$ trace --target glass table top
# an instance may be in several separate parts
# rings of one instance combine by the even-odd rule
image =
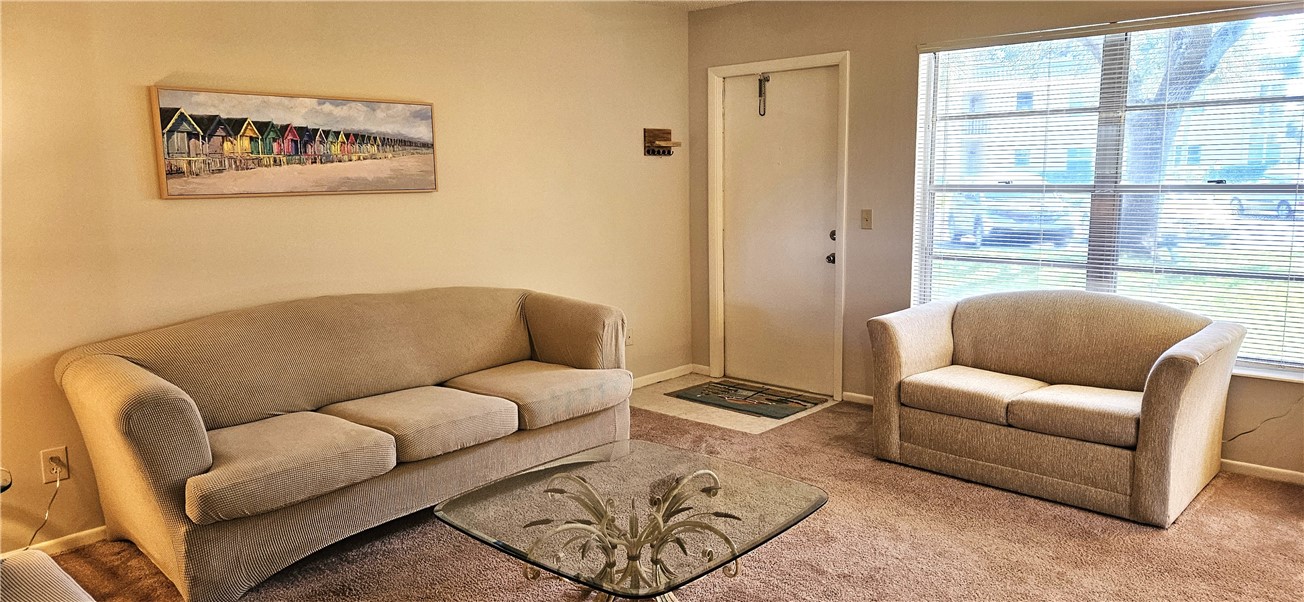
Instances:
[[[528,563],[526,577],[539,578],[539,568],[611,596],[634,599],[654,598],[668,593],[722,566],[729,577],[738,574],[737,559],[806,518],[825,504],[828,495],[817,487],[738,463],[644,441],[630,440],[601,446],[527,470],[454,497],[436,506],[435,516],[456,529]]]

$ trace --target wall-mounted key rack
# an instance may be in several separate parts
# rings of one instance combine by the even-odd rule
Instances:
[[[643,143],[645,156],[668,156],[673,155],[673,148],[680,147],[683,143],[671,140],[671,129],[644,128],[643,133]]]

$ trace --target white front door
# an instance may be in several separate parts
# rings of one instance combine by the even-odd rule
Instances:
[[[766,87],[765,116],[759,115],[758,76],[729,77],[724,80],[723,211],[725,376],[828,394],[833,394],[835,307],[835,266],[825,260],[837,248],[829,233],[837,226],[838,68],[832,66],[771,73]]]

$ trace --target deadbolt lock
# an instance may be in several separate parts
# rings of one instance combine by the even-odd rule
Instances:
[[[836,253],[829,253],[825,258],[826,262],[830,264],[836,264]]]

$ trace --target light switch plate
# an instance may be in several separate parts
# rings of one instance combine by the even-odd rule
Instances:
[[[868,209],[863,209],[861,212],[861,229],[865,229],[867,230],[872,229],[872,210]]]

